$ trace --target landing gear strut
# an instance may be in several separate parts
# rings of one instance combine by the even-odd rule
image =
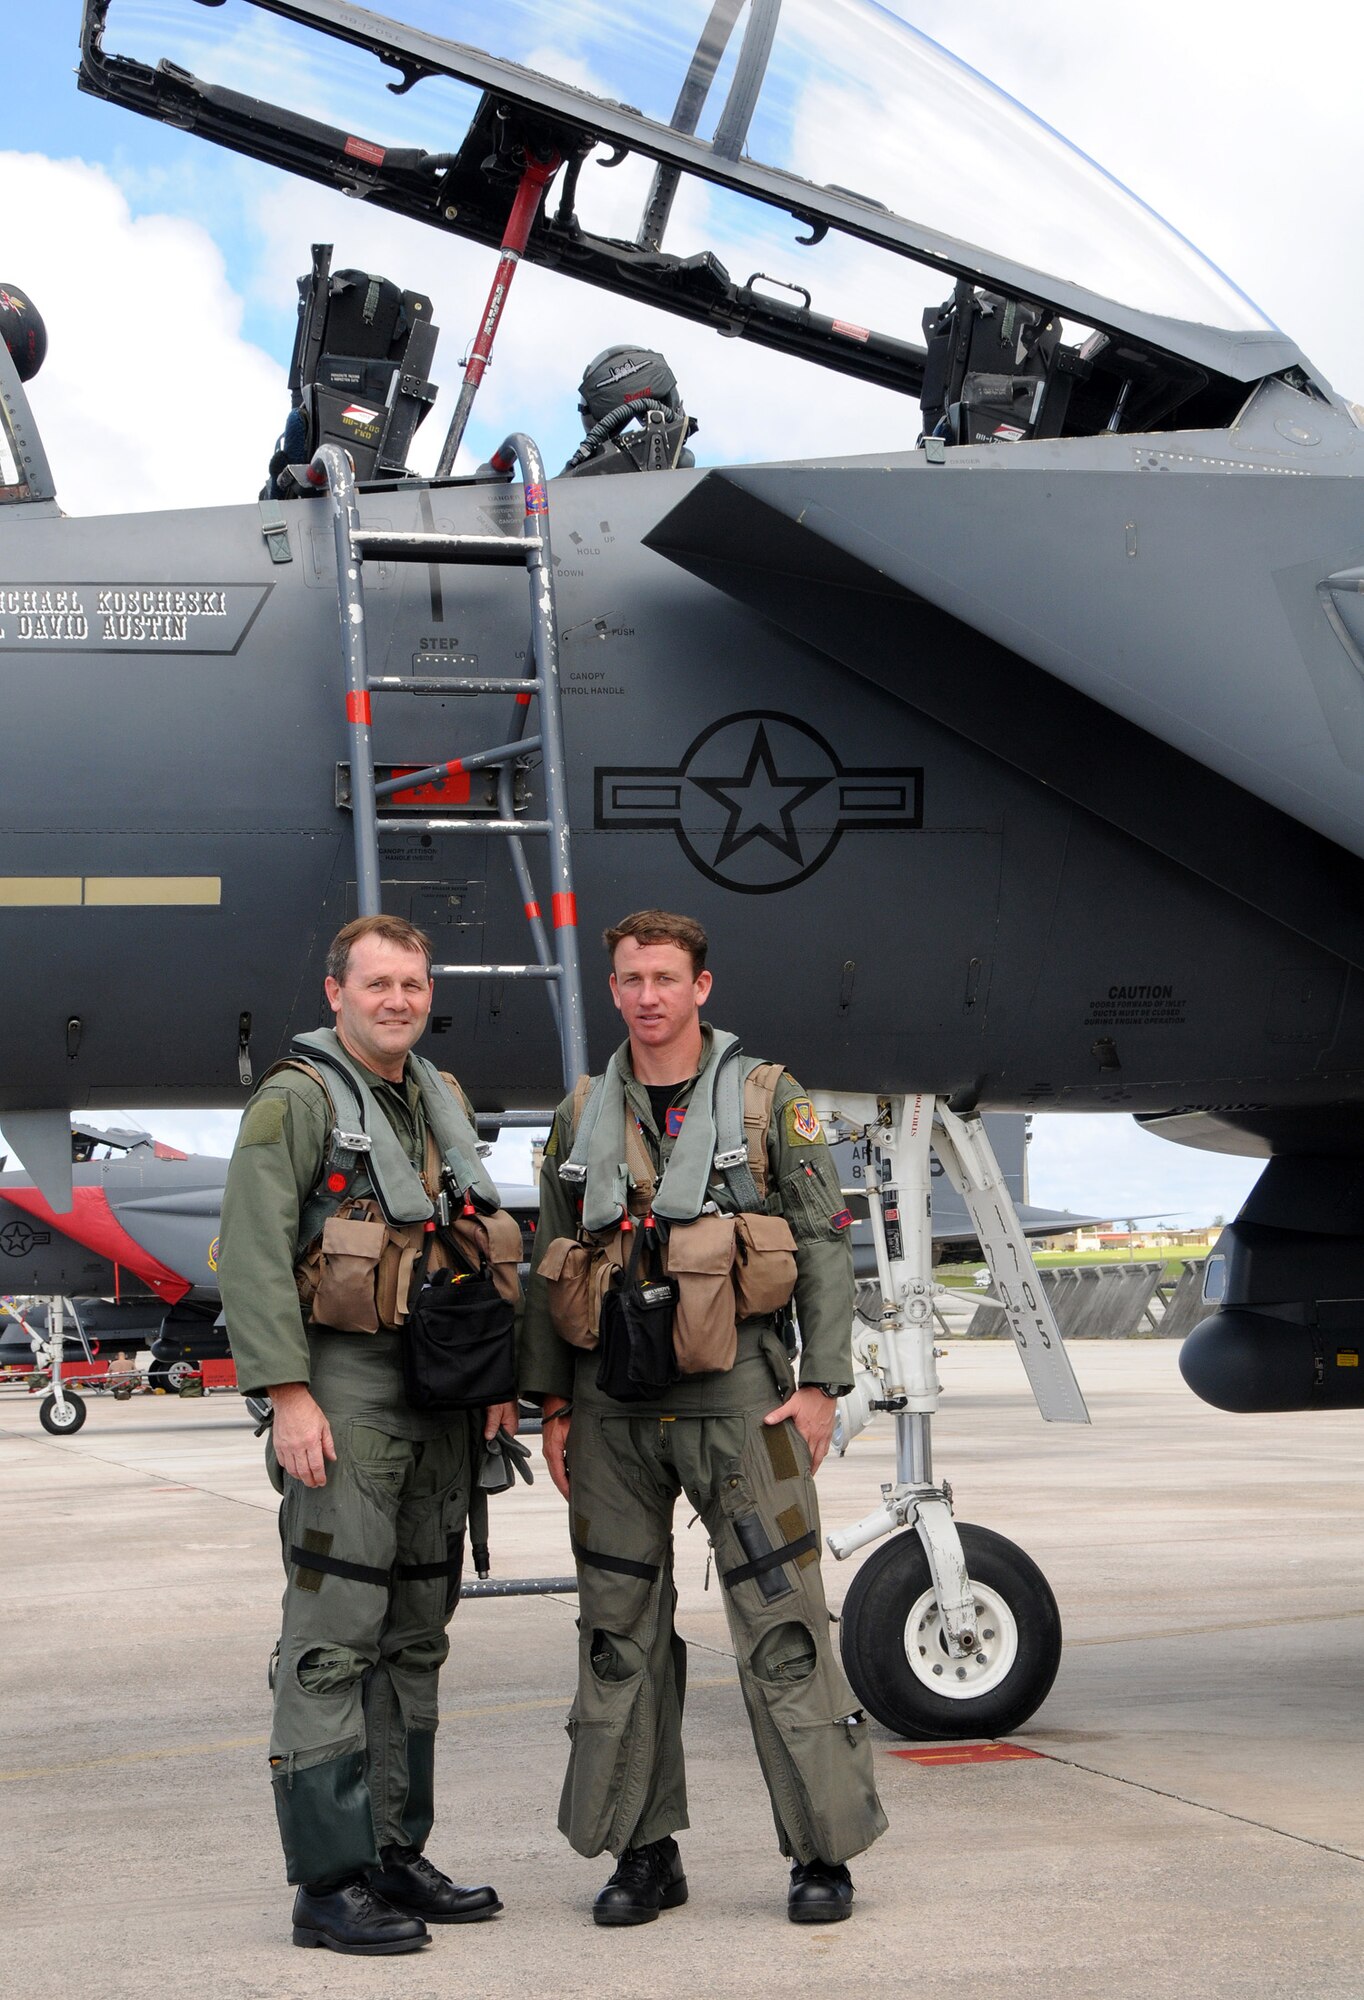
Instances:
[[[933,1739],[1004,1735],[1020,1727],[1038,1708],[1054,1681],[1061,1654],[1060,1615],[1046,1578],[1024,1552],[991,1530],[955,1523],[950,1486],[933,1481],[931,1423],[940,1396],[933,1342],[933,1305],[941,1290],[932,1279],[930,1150],[966,1200],[992,1276],[994,1297],[1003,1306],[1044,1419],[1087,1424],[1088,1413],[981,1120],[956,1116],[944,1099],[824,1095],[819,1106],[832,1135],[867,1143],[867,1193],[878,1268],[879,1312],[862,1305],[854,1332],[855,1387],[840,1403],[834,1448],[842,1452],[875,1410],[892,1412],[896,1427],[896,1480],[882,1487],[882,1506],[861,1522],[826,1538],[838,1560],[885,1534],[894,1537],[865,1562],[849,1589],[840,1622],[843,1663],[858,1699],[879,1722],[904,1737]]]

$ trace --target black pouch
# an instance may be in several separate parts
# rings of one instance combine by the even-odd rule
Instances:
[[[656,1401],[680,1376],[672,1337],[679,1291],[678,1282],[665,1276],[640,1279],[639,1268],[645,1238],[655,1235],[651,1218],[636,1228],[635,1240],[626,1269],[614,1273],[602,1300],[599,1368],[596,1379],[598,1388],[618,1402]]]
[[[500,1295],[488,1269],[475,1274],[441,1270],[422,1286],[402,1333],[405,1388],[409,1406],[420,1411],[460,1411],[515,1400],[514,1308]]]

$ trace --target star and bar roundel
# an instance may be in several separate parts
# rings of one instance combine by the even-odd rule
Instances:
[[[594,827],[604,831],[672,830],[691,863],[710,880],[734,892],[759,894],[788,889],[810,877],[829,860],[845,833],[861,830],[914,830],[922,825],[922,768],[844,765],[821,734],[795,717],[777,711],[751,710],[724,716],[694,739],[677,766],[596,767]]]

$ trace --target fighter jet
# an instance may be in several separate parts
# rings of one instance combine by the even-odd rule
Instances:
[[[1275,1246],[1237,1264],[1238,1340],[1297,1342],[1341,1395],[1364,1401],[1346,1341],[1320,1340],[1318,1301],[1364,1298],[1364,1238],[1334,1202],[1322,1157],[1354,1161],[1364,1064],[1364,644],[1360,418],[1292,339],[1138,199],[936,44],[860,0],[826,9],[755,0],[672,7],[414,5],[440,35],[331,0],[184,1],[145,11],[86,0],[81,88],[500,255],[435,481],[410,476],[406,450],[437,396],[429,302],[419,287],[315,260],[303,284],[289,419],[260,502],[156,516],[66,520],[17,366],[0,350],[0,660],[9,704],[0,760],[1,905],[13,960],[47,967],[41,999],[5,992],[3,1032],[26,1060],[4,1079],[0,1123],[56,1210],[64,1202],[69,1108],[228,1102],[321,1016],[322,952],[346,916],[382,904],[432,931],[440,965],[431,1043],[488,1114],[527,1116],[615,1038],[606,991],[579,977],[578,929],[645,901],[702,911],[724,976],[725,1020],[823,1091],[841,1130],[926,1145],[926,1115],[975,1216],[991,1182],[974,1115],[981,1110],[1134,1110],[1178,1137],[1274,1153],[1254,1220]],[[819,462],[707,467],[667,362],[623,347],[583,377],[584,447],[553,481],[520,433],[474,479],[446,477],[518,264],[527,261],[791,358],[897,393],[904,431]],[[993,1658],[956,1712],[979,1730],[1020,1712]],[[243,51],[268,16],[278,101],[244,91]],[[972,1662],[969,1593],[943,1609],[941,1655]],[[921,1678],[909,1726],[953,1719]],[[1055,1375],[1050,1414],[1082,1415],[1074,1379]],[[1048,1639],[1026,1675],[1034,1704],[1056,1657]]]

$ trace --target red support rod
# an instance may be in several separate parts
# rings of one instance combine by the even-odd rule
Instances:
[[[484,314],[467,360],[461,390],[436,470],[437,478],[450,476],[472,405],[490,359],[496,334],[516,268],[525,249],[545,189],[561,163],[559,155],[553,153],[547,161],[527,160],[504,234],[499,259]]]

